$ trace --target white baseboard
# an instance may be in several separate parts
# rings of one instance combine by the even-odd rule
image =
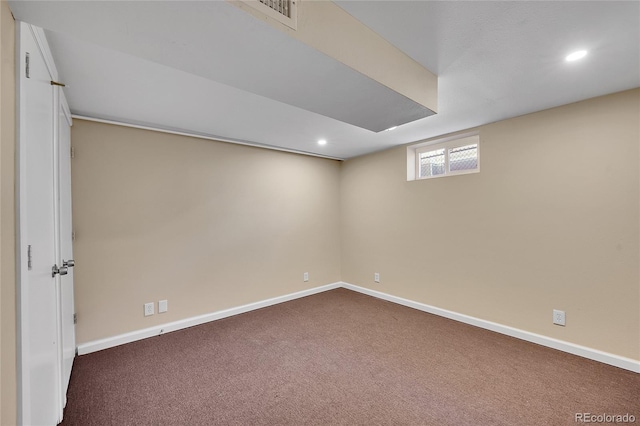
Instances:
[[[468,324],[555,349],[638,373],[640,373],[640,361],[635,360],[545,336],[440,308],[370,289],[343,282],[330,284],[228,309],[156,326],[119,335],[78,345],[78,356],[182,329],[262,308],[341,287],[422,311]]]
[[[362,287],[342,282],[341,286],[348,289],[419,310],[496,332],[530,342],[597,361],[631,371],[640,373],[640,361],[635,360],[583,346],[522,330],[443,309]]]
[[[77,350],[78,355],[82,355],[155,336],[221,319],[288,301],[315,294],[341,287],[342,283],[338,282],[269,299],[211,313],[185,319],[148,328],[90,342],[78,345]]]

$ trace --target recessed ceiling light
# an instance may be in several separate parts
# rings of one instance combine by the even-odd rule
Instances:
[[[394,130],[399,126],[393,126],[387,129],[384,130],[386,131],[390,131]]]
[[[587,51],[585,50],[580,50],[572,53],[567,56],[566,56],[565,60],[568,61],[575,61],[585,57],[587,55]]]
[[[321,145],[326,145],[327,141],[324,139],[320,139],[319,141],[318,139],[318,144]]]

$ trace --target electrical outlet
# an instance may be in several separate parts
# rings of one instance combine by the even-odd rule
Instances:
[[[168,301],[166,300],[162,300],[158,302],[158,313],[163,313],[168,311]]]
[[[374,272],[374,282],[379,283],[380,283],[380,274],[376,272],[375,274]]]
[[[145,303],[144,306],[144,316],[149,316],[154,315],[154,303]]]
[[[553,309],[553,323],[557,325],[565,326],[566,324],[566,320],[565,311],[557,310]]]
[[[304,282],[308,282],[309,280],[309,274],[308,272],[304,272],[303,277]]]

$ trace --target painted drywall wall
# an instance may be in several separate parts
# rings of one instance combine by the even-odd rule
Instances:
[[[15,223],[15,148],[16,141],[15,124],[16,117],[15,98],[15,22],[6,1],[2,0],[0,4],[0,157],[0,355],[0,424],[7,425],[17,424],[16,345],[16,305],[15,246],[16,242]]]
[[[95,340],[266,299],[338,281],[340,277],[339,228],[339,162],[336,161],[75,119],[72,129],[72,144],[76,153],[72,163],[72,190],[73,202],[76,310],[78,315],[77,342],[81,344]],[[143,303],[155,302],[156,315],[143,317]],[[157,314],[157,301],[167,299],[169,312]],[[309,282],[303,282],[303,272],[309,272]]]
[[[360,286],[637,360],[640,356],[639,200],[640,90],[636,89],[536,113],[480,127],[481,173],[417,181],[406,181],[406,146],[345,161],[342,168],[341,195],[342,280]],[[552,325],[552,309],[566,310],[566,327]],[[381,283],[374,283],[374,272],[381,273]]]

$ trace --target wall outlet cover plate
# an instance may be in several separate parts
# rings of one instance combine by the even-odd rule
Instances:
[[[149,316],[154,315],[154,303],[145,303],[144,306],[144,316]]]
[[[557,325],[565,326],[566,324],[566,318],[565,311],[558,310],[554,309],[553,312],[553,323]]]

